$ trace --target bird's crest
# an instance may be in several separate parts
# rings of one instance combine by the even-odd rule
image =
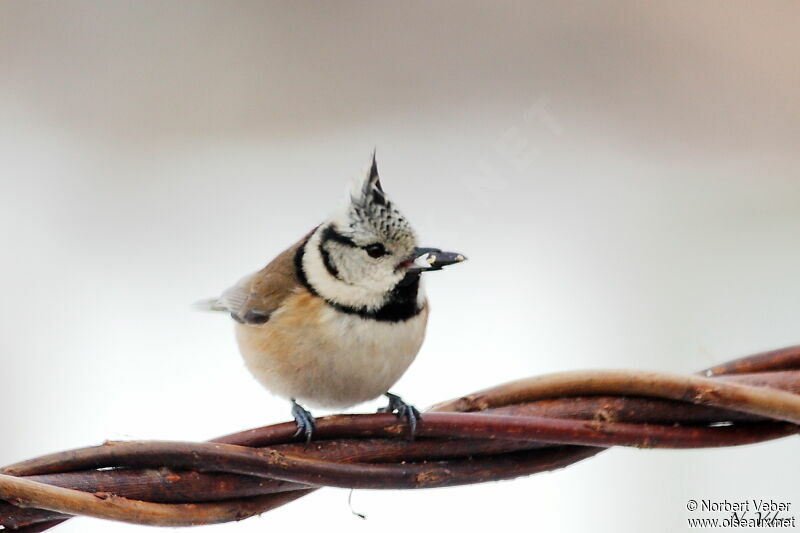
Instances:
[[[380,180],[374,151],[369,168],[364,177],[351,189],[349,205],[347,209],[347,228],[339,228],[344,233],[350,233],[356,235],[366,232],[373,234],[377,238],[389,241],[411,242],[415,241],[414,233],[409,223],[389,199],[384,190]]]

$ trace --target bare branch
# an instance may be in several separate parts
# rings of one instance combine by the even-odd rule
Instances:
[[[52,454],[7,466],[0,474],[0,525],[23,532],[44,531],[77,514],[148,525],[182,526],[239,520],[278,507],[323,486],[382,489],[442,487],[512,478],[560,468],[595,455],[610,446],[689,448],[730,446],[759,442],[798,433],[800,420],[800,348],[796,346],[740,359],[691,376],[631,371],[569,372],[519,380],[439,404],[424,414],[414,441],[405,440],[406,426],[391,414],[343,415],[318,419],[314,443],[295,442],[293,422],[258,428],[200,443],[151,441],[117,442]]]

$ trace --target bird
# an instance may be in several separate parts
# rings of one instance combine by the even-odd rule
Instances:
[[[296,427],[295,436],[310,442],[317,423],[307,407],[335,409],[347,408],[385,395],[390,402],[378,412],[389,412],[407,421],[411,439],[421,418],[420,411],[390,390],[415,359],[423,343],[430,309],[420,275],[466,260],[464,254],[417,246],[417,236],[410,223],[383,190],[374,151],[366,174],[352,185],[345,203],[335,213],[273,259],[264,268],[245,277],[218,297],[203,301],[199,307],[229,313],[234,321],[238,348],[250,373],[271,393],[289,400]]]

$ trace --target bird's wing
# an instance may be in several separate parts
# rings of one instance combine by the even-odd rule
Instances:
[[[226,290],[218,299],[206,300],[198,303],[198,307],[209,310],[230,312],[234,319],[245,324],[262,324],[268,320],[271,314],[278,308],[288,295],[302,285],[297,277],[294,259],[299,247],[304,244],[305,238],[280,254],[261,270],[242,279],[237,284]]]

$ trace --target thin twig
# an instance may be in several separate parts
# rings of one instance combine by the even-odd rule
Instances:
[[[170,526],[183,526],[218,523],[240,520],[266,511],[294,500],[308,493],[309,489],[274,494],[252,498],[215,503],[185,504],[159,504],[126,499],[112,494],[97,493],[93,494],[71,489],[67,489],[36,482],[23,478],[0,474],[0,497],[13,501],[17,505],[22,507],[31,506],[41,509],[74,515],[79,514],[93,517],[147,525]]]
[[[529,378],[507,383],[453,400],[435,405],[430,411],[435,412],[448,411],[467,412],[484,410],[489,408],[550,398],[589,395],[617,395],[662,398],[682,401],[694,404],[714,406],[800,424],[800,396],[789,392],[696,376],[686,376],[662,373],[618,370],[614,371],[573,371]]]

